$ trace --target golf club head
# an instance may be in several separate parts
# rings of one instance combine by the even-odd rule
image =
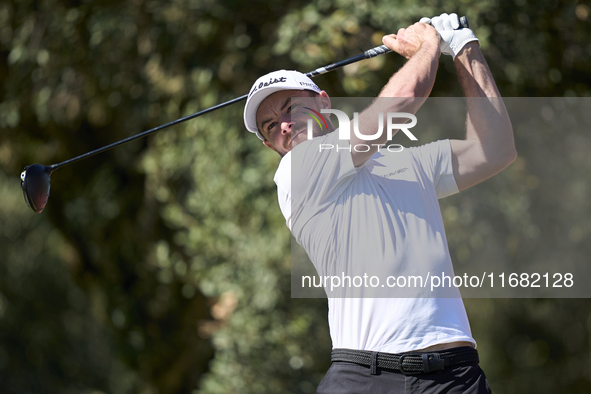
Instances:
[[[33,164],[35,165],[26,166],[21,174],[21,188],[23,192],[24,198],[28,206],[36,213],[41,213],[46,205],[50,192],[50,176],[52,172],[52,168],[39,164]]]

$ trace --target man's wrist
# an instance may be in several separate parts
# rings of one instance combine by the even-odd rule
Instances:
[[[420,50],[423,51],[431,53],[436,52],[437,52],[437,56],[439,57],[441,53],[440,48],[439,41],[439,39],[440,41],[438,33],[437,35],[433,37],[433,39],[426,40],[422,42]]]
[[[474,52],[475,51],[480,51],[479,41],[473,41],[464,45],[462,49],[459,51],[454,60],[457,61],[462,61],[462,59],[468,59]]]

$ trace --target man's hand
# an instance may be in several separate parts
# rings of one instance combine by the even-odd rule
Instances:
[[[444,13],[439,16],[431,18],[423,18],[419,21],[426,24],[430,24],[434,27],[441,37],[440,48],[442,53],[452,56],[453,60],[468,42],[479,41],[470,28],[465,28],[459,29],[460,25],[459,17],[454,13],[449,14]]]
[[[419,51],[423,45],[439,45],[439,36],[436,30],[431,26],[424,23],[416,23],[406,28],[402,28],[395,34],[387,35],[383,37],[383,44],[387,46],[390,49],[409,59]]]

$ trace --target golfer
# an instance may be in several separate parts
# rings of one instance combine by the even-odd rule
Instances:
[[[305,249],[319,274],[352,277],[374,269],[384,275],[416,275],[426,270],[454,274],[438,200],[479,183],[506,168],[516,157],[511,124],[492,76],[472,31],[466,28],[460,29],[457,14],[443,14],[383,37],[383,44],[409,60],[389,80],[373,103],[359,115],[359,133],[335,128],[328,116],[308,130],[311,111],[319,114],[332,110],[329,96],[304,75],[294,71],[276,71],[257,79],[249,94],[244,113],[246,128],[282,157],[275,178],[281,210],[294,237]],[[461,297],[440,297],[414,293],[408,297],[373,297],[370,288],[336,297],[328,293],[330,332],[333,346],[331,367],[318,387],[318,393],[490,393],[485,375],[478,365],[478,354]],[[469,99],[467,105],[466,136],[464,140],[443,140],[394,152],[382,148],[388,138],[378,113],[415,114],[432,90],[441,53],[452,56],[465,96],[485,99]],[[407,119],[393,120],[403,125]],[[332,146],[338,149],[320,149]]]

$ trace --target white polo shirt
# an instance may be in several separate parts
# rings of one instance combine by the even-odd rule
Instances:
[[[283,157],[274,179],[277,185],[280,208],[295,239],[306,250],[320,277],[337,276],[343,279],[374,275],[379,281],[379,286],[344,287],[329,293],[329,324],[333,347],[396,353],[421,349],[432,345],[458,341],[469,341],[475,344],[460,293],[454,288],[444,293],[432,292],[429,286],[390,287],[385,285],[388,278],[412,277],[430,285],[429,275],[453,276],[453,269],[440,210],[438,199],[458,192],[452,169],[450,144],[448,140],[434,142],[420,147],[406,148],[400,152],[389,152],[383,148],[362,166],[354,168],[347,141],[338,141],[338,132],[334,132],[299,144]],[[319,149],[330,145],[341,149]]]

